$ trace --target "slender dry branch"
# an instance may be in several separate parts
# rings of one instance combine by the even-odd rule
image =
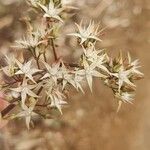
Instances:
[[[43,55],[45,63],[46,61],[47,63],[46,53],[44,51]]]
[[[5,108],[5,109],[1,111],[1,114],[2,118],[8,114],[16,105],[14,104],[10,104],[10,105]]]
[[[55,46],[54,39],[51,39],[51,44],[54,56],[55,60],[59,60],[58,59]]]

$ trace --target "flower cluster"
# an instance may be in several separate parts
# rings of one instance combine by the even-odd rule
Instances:
[[[132,102],[134,99],[134,93],[136,89],[135,81],[140,79],[145,75],[139,71],[138,68],[140,67],[139,64],[139,59],[132,61],[129,52],[128,55],[126,58],[127,59],[123,59],[121,52],[119,56],[113,60],[109,58],[106,64],[108,69],[110,73],[110,77],[108,78],[104,81],[106,85],[110,87],[112,89],[115,96],[115,97],[119,99],[123,102],[132,103]]]
[[[53,117],[52,110],[58,110],[62,115],[62,107],[66,105],[68,89],[73,88],[84,93],[83,83],[87,83],[91,92],[92,92],[93,78],[100,78],[108,87],[112,89],[115,96],[119,101],[132,103],[134,95],[135,87],[134,81],[143,77],[143,74],[138,70],[139,66],[139,60],[132,61],[129,53],[126,61],[122,57],[121,53],[118,58],[113,59],[109,57],[105,50],[100,50],[96,48],[96,42],[100,42],[99,33],[103,30],[99,30],[99,26],[95,25],[94,21],[90,21],[88,25],[83,24],[83,20],[79,25],[77,23],[77,33],[68,33],[68,36],[72,36],[78,39],[78,43],[82,50],[82,54],[77,63],[68,63],[63,60],[63,58],[59,57],[57,53],[56,41],[57,37],[55,33],[56,26],[62,27],[65,20],[63,17],[65,10],[72,7],[67,7],[65,1],[59,0],[28,0],[30,6],[38,12],[42,14],[41,25],[38,29],[34,27],[26,34],[22,40],[17,40],[15,45],[12,46],[23,53],[29,52],[30,56],[27,60],[19,60],[15,55],[5,55],[6,66],[1,66],[1,73],[4,74],[4,81],[1,86],[1,90],[7,95],[7,99],[12,107],[3,111],[2,112],[2,118],[8,118],[25,117],[27,127],[30,128],[31,116],[37,114],[44,117]],[[49,51],[53,52],[54,59],[51,61],[48,55]],[[11,112],[14,107],[18,107],[17,112]]]

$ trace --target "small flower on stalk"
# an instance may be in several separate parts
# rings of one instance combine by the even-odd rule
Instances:
[[[126,92],[122,92],[119,96],[119,97],[122,101],[127,102],[132,104],[133,99],[134,101],[135,94]]]
[[[44,12],[44,14],[45,12],[44,17],[48,18],[52,18],[60,21],[63,22],[63,21],[60,16],[60,14],[63,10],[64,9],[57,7],[59,6],[55,6],[54,2],[51,0],[49,3],[48,7],[45,6],[39,3],[38,4]]]
[[[16,44],[14,47],[25,49],[31,50],[37,47],[42,43],[44,42],[42,41],[40,41],[39,36],[38,36],[35,34],[31,33],[31,34],[26,37],[25,37],[21,40],[16,41],[17,46]]]
[[[77,37],[81,40],[80,44],[82,45],[85,41],[87,41],[91,39],[96,41],[100,41],[102,40],[97,37],[99,35],[100,31],[98,31],[99,27],[100,26],[96,27],[95,26],[94,22],[90,21],[89,26],[88,24],[88,28],[87,26],[83,26],[83,21],[81,21],[80,25],[76,24],[77,28],[78,28],[78,32],[77,33],[73,33],[69,34],[69,35]]]
[[[19,68],[19,72],[18,70],[15,74],[18,75],[20,75],[24,74],[26,78],[27,76],[31,81],[35,82],[35,80],[34,80],[32,75],[35,73],[42,71],[41,70],[34,68],[32,68],[32,60],[31,60],[24,64],[21,64],[17,59],[16,62]]]
[[[58,74],[58,78],[62,79],[63,81],[62,80],[63,85],[62,89],[64,89],[67,83],[71,84],[74,88],[75,86],[75,84],[73,76],[73,71],[71,71],[65,67],[64,63],[62,61],[62,66],[61,66],[59,71]]]
[[[43,25],[41,25],[41,27],[40,25],[34,33],[33,31],[33,35],[36,37],[38,38],[36,39],[41,39],[40,42],[40,43],[44,43],[46,41],[51,38],[53,38],[51,35],[51,33],[53,29],[45,29],[47,28]]]
[[[138,70],[138,68],[142,67],[138,65],[140,64],[138,59],[132,62],[131,59],[131,57],[129,53],[128,54],[128,61],[131,68],[130,67],[130,72],[133,74],[141,76],[144,76],[144,74]]]
[[[56,85],[57,83],[58,75],[57,77],[60,65],[60,63],[59,62],[55,64],[51,67],[50,65],[45,62],[43,62],[48,72],[48,73],[45,74],[41,79],[41,80],[47,78],[52,78]]]
[[[103,51],[101,50],[96,50],[94,45],[91,43],[90,43],[89,47],[85,48],[86,47],[82,46],[83,50],[85,56],[88,61],[93,62],[97,61],[99,54]]]
[[[23,105],[22,107],[23,111],[22,111],[15,116],[17,117],[25,117],[25,120],[27,128],[30,129],[30,126],[31,118],[34,113],[33,111],[36,103],[36,101],[30,104],[32,105],[28,107],[29,106]]]
[[[125,103],[129,103],[132,104],[133,99],[134,101],[135,94],[126,92],[122,92],[121,94],[119,93],[115,93],[115,97],[119,99],[118,104],[117,112],[119,112],[119,111],[121,107],[123,102]]]
[[[62,106],[68,104],[66,103],[68,102],[64,101],[65,97],[63,93],[60,92],[58,88],[52,88],[54,89],[50,89],[46,92],[48,97],[49,99],[50,97],[50,100],[51,104],[49,106],[53,108],[54,107],[56,107],[60,112],[62,115]]]
[[[55,107],[59,110],[62,115],[62,107],[68,103],[65,101],[64,101],[58,97],[57,96],[53,96],[53,99],[51,99],[51,103],[50,107],[53,107],[51,108]]]
[[[39,96],[35,94],[32,90],[37,86],[35,85],[31,85],[27,83],[29,81],[25,78],[24,77],[23,82],[19,87],[15,88],[11,88],[11,90],[16,92],[20,93],[21,97],[22,107],[26,106],[25,105],[25,102],[27,98],[27,95],[35,98],[38,98]]]
[[[131,82],[130,79],[130,75],[131,75],[129,70],[125,70],[123,69],[125,68],[121,67],[118,73],[114,73],[113,75],[118,78],[118,83],[117,83],[119,87],[118,88],[119,93],[121,89],[121,88],[123,85],[125,83],[130,86],[133,87],[137,87],[134,85],[135,84]]]
[[[91,46],[85,49],[83,46],[83,48],[84,54],[86,58],[87,61],[89,61],[93,63],[95,63],[96,67],[103,70],[104,71],[108,73],[109,73],[108,69],[106,68],[104,64],[106,61],[106,54],[102,52],[104,51],[102,50],[96,50],[94,45],[92,44]]]
[[[92,87],[93,77],[98,77],[103,78],[107,77],[96,70],[96,65],[97,64],[93,63],[89,65],[87,61],[84,59],[83,61],[84,69],[76,71],[78,72],[76,73],[82,76],[85,76],[87,80],[89,87],[92,93]]]

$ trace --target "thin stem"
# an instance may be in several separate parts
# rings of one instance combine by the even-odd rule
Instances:
[[[38,104],[35,106],[42,107],[46,107],[52,103],[47,103],[49,104]]]
[[[37,58],[36,56],[35,59],[38,67],[39,70],[40,68],[39,60],[40,56],[40,53]]]
[[[36,63],[39,70],[40,68],[40,67],[38,59],[36,59]]]
[[[38,54],[38,56],[36,56],[36,53],[35,48],[32,48],[31,51],[32,56],[33,56],[36,61],[36,63],[39,70],[40,68],[39,59],[41,55],[42,54]]]
[[[55,46],[54,39],[51,39],[51,44],[54,56],[55,60],[59,60],[58,59]],[[50,29],[48,28],[53,27],[53,25],[52,21],[50,26],[50,19],[48,17],[46,20],[47,25],[47,29]]]
[[[76,63],[64,63],[65,65],[70,67],[74,68],[77,67],[75,68],[79,68],[83,69],[84,67]]]
[[[35,50],[36,49],[33,48],[29,49],[29,50],[34,58],[36,57]]]
[[[59,60],[58,59],[55,46],[54,39],[51,39],[51,42],[52,46],[51,44],[52,47],[55,60]]]
[[[16,105],[14,104],[10,104],[10,105],[5,108],[5,109],[1,111],[1,116],[3,117],[9,113]]]
[[[44,51],[43,55],[45,63],[46,61],[47,63],[46,53]]]
[[[42,86],[38,91],[37,94],[38,95],[42,92],[43,88]]]
[[[12,100],[10,105],[9,105],[4,109],[1,111],[1,116],[3,117],[7,115],[16,105],[17,104],[13,104],[21,99],[18,98],[13,100]]]

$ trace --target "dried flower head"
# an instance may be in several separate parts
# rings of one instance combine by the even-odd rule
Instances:
[[[44,16],[42,17],[50,18],[63,22],[63,21],[60,16],[60,13],[64,10],[61,8],[58,7],[60,6],[55,6],[55,4],[52,0],[50,1],[48,6],[45,6],[39,3],[38,4],[40,7],[44,12]]]
[[[95,42],[96,41],[100,41],[102,40],[98,38],[98,36],[100,32],[98,29],[99,29],[99,26],[95,27],[95,25],[94,21],[90,21],[89,25],[87,26],[83,26],[83,21],[81,21],[80,25],[76,24],[76,25],[78,29],[77,33],[73,33],[69,34],[69,35],[77,37],[80,39],[80,44],[82,44],[87,41]]]

